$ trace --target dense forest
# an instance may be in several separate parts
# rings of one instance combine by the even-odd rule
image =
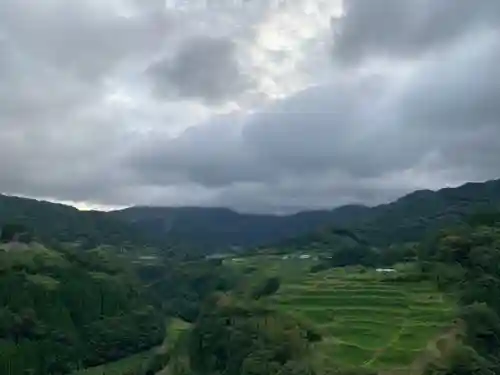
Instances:
[[[487,215],[476,215],[459,227],[446,230],[421,246],[420,261],[423,273],[431,275],[444,290],[452,291],[459,297],[460,309],[457,319],[463,324],[463,340],[447,360],[432,364],[428,370],[428,374],[497,374],[500,370],[500,227],[500,214],[489,214]]]
[[[0,246],[0,371],[4,374],[63,374],[75,369],[95,365],[117,359],[152,347],[162,342],[164,335],[164,317],[152,298],[148,296],[136,277],[111,254],[103,250],[79,251],[70,248],[50,249],[35,243],[9,242]]]
[[[22,225],[7,224],[2,227],[0,238],[0,373],[9,375],[34,374],[67,374],[77,370],[119,360],[134,354],[160,347],[165,341],[166,327],[171,319],[178,318],[186,322],[196,322],[204,300],[213,293],[228,291],[236,285],[235,275],[223,268],[220,261],[191,261],[168,252],[162,253],[152,262],[148,260],[141,261],[141,252],[123,252],[121,248],[106,246],[88,249],[77,244],[59,243],[50,248],[36,242],[35,237],[30,229]],[[149,374],[152,369],[159,370],[164,366],[166,354],[160,350],[154,350],[138,375]]]
[[[396,243],[417,242],[421,237],[445,227],[461,222],[469,214],[485,209],[500,208],[500,179],[483,183],[469,183],[457,188],[446,188],[435,192],[429,190],[417,191],[388,204],[371,207],[356,205],[349,205],[330,210],[303,212],[286,216],[240,214],[229,209],[207,208],[182,208],[134,207],[113,213],[113,215],[144,228],[155,228],[155,233],[167,233],[173,240],[206,249],[219,249],[233,246],[246,248],[255,246],[272,245],[285,241],[286,246],[310,242],[314,240],[327,241],[331,231],[340,228],[351,229],[374,245],[385,246]]]
[[[343,220],[337,220],[331,225],[326,225],[312,232],[283,241],[273,246],[289,251],[300,249],[304,247],[321,249],[330,247],[347,237],[355,235],[354,242],[361,242],[368,243],[372,246],[385,247],[397,244],[419,243],[423,238],[437,234],[442,229],[461,224],[465,222],[469,216],[481,212],[487,212],[500,209],[500,179],[483,183],[469,183],[457,188],[446,188],[436,192],[430,191],[417,191],[399,199],[395,202],[370,208],[357,208],[358,213]],[[346,236],[346,231],[351,234]]]
[[[13,225],[22,226],[28,230],[32,236],[39,242],[49,246],[67,242],[72,243],[77,243],[82,247],[89,249],[102,245],[110,245],[129,248],[151,246],[159,247],[166,246],[167,242],[164,237],[158,238],[152,233],[125,222],[113,219],[104,212],[90,211],[80,211],[73,207],[65,205],[31,199],[0,195],[0,227],[7,225]]]

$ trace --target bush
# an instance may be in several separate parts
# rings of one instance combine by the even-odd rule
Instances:
[[[252,292],[252,297],[255,299],[259,299],[263,297],[273,295],[279,290],[281,282],[279,277],[271,277],[267,279],[262,283],[255,288]]]
[[[317,264],[316,264],[311,267],[310,270],[311,273],[319,273],[319,272],[327,270],[333,267],[331,263],[329,262],[322,262]]]

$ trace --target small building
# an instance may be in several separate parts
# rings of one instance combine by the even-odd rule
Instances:
[[[311,258],[311,255],[307,254],[301,254],[299,257],[299,259],[307,259]]]
[[[206,256],[205,255],[205,259],[210,260],[222,260],[230,256],[230,254],[220,253],[213,253],[215,254],[210,254]]]
[[[387,273],[396,272],[396,270],[392,268],[378,268],[377,267],[376,272]]]

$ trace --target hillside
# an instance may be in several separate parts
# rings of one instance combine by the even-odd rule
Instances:
[[[396,243],[417,241],[425,234],[458,222],[472,212],[500,208],[500,179],[483,183],[469,183],[457,188],[448,188],[437,191],[417,191],[403,197],[392,203],[371,207],[352,205],[321,211],[308,211],[286,216],[243,214],[225,208],[173,207],[134,207],[112,212],[82,212],[72,207],[29,199],[4,196],[0,195],[0,224],[13,221],[28,226],[43,243],[83,241],[90,248],[100,244],[122,246],[153,246],[161,249],[177,243],[207,253],[230,248],[248,248],[285,242],[285,246],[299,246],[316,241],[329,243],[332,228],[349,228],[369,243],[380,246]]]
[[[80,242],[84,248],[92,248],[102,244],[120,246],[162,246],[164,242],[152,233],[128,223],[116,219],[104,212],[90,211],[80,211],[71,206],[32,199],[0,195],[0,228],[7,223],[13,223],[22,225],[29,229],[38,241],[48,245],[64,242]]]
[[[304,212],[288,216],[242,214],[225,208],[209,208],[183,207],[179,208],[161,207],[133,207],[121,211],[117,211],[110,214],[116,217],[145,229],[168,236],[170,240],[188,244],[192,246],[208,249],[218,249],[230,247],[252,247],[274,242],[310,232],[323,225],[342,221],[346,213],[342,210]]]
[[[303,212],[287,216],[241,214],[231,210],[222,208],[184,208],[134,207],[110,213],[114,216],[156,233],[168,234],[170,239],[209,249],[223,248],[228,246],[251,247],[276,243],[291,239],[286,245],[297,243],[307,243],[314,240],[324,241],[331,231],[327,227],[351,229],[368,242],[377,245],[386,245],[394,243],[419,241],[424,234],[458,222],[471,213],[483,210],[492,210],[500,207],[500,179],[483,183],[469,183],[457,188],[446,188],[435,192],[428,190],[414,192],[391,203],[372,207],[353,205],[344,206],[331,210]]]
[[[395,265],[397,272],[384,274],[376,272],[374,268],[358,266],[331,269],[319,272],[309,272],[316,262],[312,259],[284,258],[277,256],[258,255],[227,261],[228,265],[241,270],[251,266],[257,270],[248,277],[253,281],[262,275],[281,279],[279,290],[274,294],[265,298],[263,302],[311,323],[322,336],[322,340],[314,345],[316,365],[321,369],[346,368],[362,368],[373,372],[388,371],[405,373],[425,350],[429,343],[452,328],[457,308],[454,297],[438,290],[437,285],[429,280],[411,278],[419,272],[416,264]]]
[[[387,246],[398,243],[419,242],[426,236],[434,234],[444,228],[458,224],[471,214],[494,211],[500,209],[500,179],[481,183],[469,183],[456,188],[447,188],[436,191],[424,190],[411,193],[391,203],[377,206],[358,211],[358,215],[353,215],[336,221],[331,225],[281,243],[279,247],[292,248],[300,248],[314,243],[329,246],[333,242],[338,240],[338,233],[339,228],[349,229],[365,242],[377,246]]]
[[[149,349],[162,342],[164,335],[164,318],[154,299],[149,297],[139,281],[123,263],[104,250],[83,251],[74,251],[70,249],[56,251],[34,243],[30,244],[9,243],[0,245],[0,374],[64,374],[76,369],[92,366],[126,357]]]
[[[84,251],[71,248],[51,249],[41,245],[12,242],[0,246],[0,370],[10,374],[62,374],[85,368],[85,374],[143,375],[163,369],[171,375],[204,374],[248,375],[253,374],[284,375],[379,374],[416,368],[416,374],[437,365],[437,370],[428,374],[448,374],[447,368],[492,368],[496,374],[499,324],[498,310],[499,215],[487,215],[468,219],[460,228],[448,230],[414,248],[415,256],[409,261],[385,259],[381,265],[392,267],[392,272],[376,270],[380,260],[368,256],[345,266],[315,267],[336,258],[332,256],[278,256],[258,254],[219,260],[178,261],[167,257],[158,262],[129,263],[130,257],[110,253],[106,247]],[[172,334],[170,327],[165,338],[165,323],[177,325],[183,332],[180,336]],[[360,246],[367,255],[379,249]],[[394,246],[402,254],[406,253],[403,246]],[[467,322],[466,328],[459,323]]]
[[[446,188],[435,192],[427,190],[414,192],[390,204],[374,207],[366,218],[353,224],[375,243],[385,244],[399,242],[418,241],[426,231],[434,231],[459,222],[472,213],[484,211],[494,211],[500,207],[500,179],[481,183],[468,183],[457,188]]]

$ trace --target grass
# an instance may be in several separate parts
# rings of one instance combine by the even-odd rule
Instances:
[[[297,305],[330,307],[341,306],[355,307],[378,306],[400,308],[408,308],[408,302],[406,298],[392,297],[366,296],[368,295],[359,296],[354,293],[350,296],[336,296],[334,291],[331,296],[311,296],[305,295],[293,296],[289,296],[279,299],[279,303],[290,305]]]
[[[411,350],[392,347],[386,350],[378,357],[373,361],[372,366],[381,369],[399,368],[403,364],[409,364],[417,357],[421,350]]]
[[[369,360],[372,356],[372,351],[365,349],[353,344],[349,343],[340,343],[333,348],[332,353],[335,357],[340,358],[340,362],[348,364],[357,363],[363,363]]]
[[[146,352],[140,353],[123,359],[121,360],[94,367],[81,370],[72,373],[72,375],[123,375],[132,373],[139,373],[139,372],[144,364],[151,356],[151,350]]]
[[[354,320],[359,319],[387,320],[388,318],[393,320],[397,318],[398,320],[407,316],[408,312],[403,309],[395,309],[391,307],[382,306],[378,306],[376,309],[370,306],[356,307],[349,306],[351,307],[337,307],[329,309],[334,315],[339,318],[350,319]]]
[[[170,322],[167,327],[167,329],[166,342],[174,344],[177,342],[181,335],[189,329],[191,328],[192,324],[180,319],[176,318],[175,318],[170,321]]]
[[[373,270],[362,270],[358,267],[334,269],[316,273],[309,273],[310,268],[315,262],[311,260],[285,260],[280,257],[257,256],[243,259],[237,262],[239,267],[251,265],[259,268],[258,274],[275,275],[281,277],[282,285],[277,294],[269,298],[270,303],[280,307],[285,311],[306,318],[318,327],[323,336],[323,340],[314,345],[314,353],[320,366],[340,365],[346,368],[363,367],[373,370],[398,370],[408,368],[426,348],[428,344],[452,326],[453,322],[455,305],[451,298],[439,292],[431,282],[411,282],[388,280],[391,276],[385,276]],[[412,269],[412,265],[398,267],[398,276]]]

